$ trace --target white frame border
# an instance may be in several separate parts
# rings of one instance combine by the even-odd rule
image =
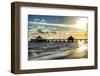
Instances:
[[[24,6],[20,8],[20,48],[21,46],[20,51],[20,68],[21,70],[30,69],[36,69],[51,68],[69,67],[82,66],[90,66],[94,65],[94,50],[95,52],[94,47],[94,14],[95,12],[91,10],[88,11],[88,10],[69,9],[65,9],[49,8],[33,7],[26,7]],[[28,29],[27,31],[28,25],[28,19],[27,21],[28,17],[27,19],[28,15],[27,17],[28,14],[43,15],[54,15],[58,16],[56,15],[61,16],[84,16],[88,17],[88,23],[89,21],[88,26],[88,59],[76,59],[78,60],[74,59],[60,60],[56,61],[58,60],[52,60],[48,61],[50,60],[36,61],[28,61],[28,35],[27,37],[28,33],[27,35]],[[61,64],[58,64],[59,63]]]

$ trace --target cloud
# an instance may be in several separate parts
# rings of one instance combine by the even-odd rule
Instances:
[[[36,24],[39,25],[37,24],[41,25],[50,26],[48,25],[54,26],[67,27],[73,27],[73,25],[61,24],[50,23],[40,22],[31,22],[30,20],[29,24],[34,24],[32,25]]]
[[[82,18],[74,17],[73,19],[71,16],[69,20],[69,17],[67,21],[65,18],[66,22],[64,24],[56,23],[48,23],[45,21],[44,20],[39,22],[35,21],[30,21],[28,22],[29,26],[29,28],[33,28],[38,29],[39,28],[44,30],[47,29],[51,31],[62,30],[62,31],[73,30],[77,30],[75,31],[82,30],[80,31],[84,30],[83,31],[87,30],[86,26],[87,28],[87,24],[88,18]]]

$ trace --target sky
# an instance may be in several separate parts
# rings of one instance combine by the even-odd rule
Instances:
[[[87,31],[88,19],[87,17],[83,17],[73,16],[52,16],[48,15],[50,16],[44,15],[28,15],[28,27],[29,31],[36,31],[37,29],[41,29],[41,30],[50,32],[59,31]]]

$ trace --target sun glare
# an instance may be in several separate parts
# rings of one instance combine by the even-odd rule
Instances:
[[[77,22],[76,26],[75,24],[76,28],[83,30],[86,30],[87,28],[87,18],[80,18]]]
[[[87,49],[87,45],[82,42],[79,42],[79,45],[78,52],[81,52]]]

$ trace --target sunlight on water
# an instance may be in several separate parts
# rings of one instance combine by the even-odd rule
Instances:
[[[78,45],[79,43],[79,47],[77,52],[81,52],[87,49],[87,44],[86,44],[83,42],[79,42]]]

